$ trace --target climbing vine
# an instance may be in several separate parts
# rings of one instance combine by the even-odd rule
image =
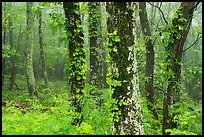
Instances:
[[[113,52],[117,53],[118,51],[117,47],[115,44],[120,42],[120,38],[117,34],[117,31],[112,32],[114,33],[108,33],[109,42],[105,43],[107,44],[108,53],[106,56],[106,61],[109,65],[108,70],[108,72],[106,76],[106,81],[110,88],[109,87],[110,96],[111,94],[111,98],[107,103],[106,101],[106,105],[110,108],[109,112],[111,117],[112,124],[115,122],[119,122],[121,114],[122,114],[121,109],[120,111],[119,106],[121,107],[123,104],[123,106],[127,105],[126,101],[124,99],[118,100],[117,101],[114,97],[113,99],[112,96],[114,93],[116,86],[117,88],[121,87],[122,83],[120,80],[118,80],[120,73],[116,65],[116,64],[110,55],[112,51]],[[116,134],[116,132],[113,125],[112,126],[111,133],[114,134]]]
[[[82,112],[83,104],[83,99],[85,82],[84,80],[86,79],[85,75],[87,68],[85,62],[85,52],[83,47],[84,45],[83,37],[82,26],[80,18],[80,6],[78,2],[64,2],[65,14],[67,21],[66,28],[68,33],[69,43],[68,47],[69,51],[69,57],[67,57],[70,61],[66,64],[67,66],[69,78],[69,92],[71,96],[70,101],[72,101],[73,106],[75,106],[77,112],[79,113],[77,118],[74,120],[73,124],[78,124],[80,125],[83,119],[83,117],[81,113]]]

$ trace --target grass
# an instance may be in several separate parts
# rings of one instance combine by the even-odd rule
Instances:
[[[89,94],[90,90],[99,90],[90,85],[86,85],[85,91],[84,102],[84,106],[83,110],[84,120],[80,126],[76,126],[71,124],[72,120],[75,115],[74,108],[70,104],[68,100],[68,95],[66,83],[63,81],[49,81],[49,88],[45,89],[41,88],[43,81],[40,80],[36,81],[39,88],[39,98],[30,98],[27,90],[24,86],[26,85],[24,80],[18,78],[17,81],[18,86],[21,87],[22,91],[15,89],[11,92],[4,86],[3,93],[3,97],[2,101],[7,101],[7,106],[2,106],[2,135],[27,135],[25,134],[33,135],[52,135],[59,134],[63,135],[82,134],[108,134],[110,127],[110,123],[108,111],[107,107],[103,105],[100,106],[96,104],[100,100],[106,101],[109,97],[107,90],[103,89],[104,93],[99,97],[92,96]],[[16,108],[15,105],[17,103],[25,104],[30,108],[22,109]],[[49,108],[49,110],[42,113],[42,108]],[[8,85],[8,81],[5,81],[5,85]]]
[[[99,89],[95,87],[88,84],[85,85],[84,95],[83,102],[83,115],[84,119],[80,126],[76,126],[71,124],[71,123],[76,114],[73,107],[70,105],[66,82],[62,81],[49,81],[49,88],[45,89],[43,87],[43,80],[37,80],[36,82],[38,86],[39,94],[39,98],[30,98],[27,91],[26,82],[22,76],[18,76],[16,82],[22,91],[18,91],[15,86],[13,91],[9,91],[7,87],[9,84],[7,79],[5,79],[5,85],[3,88],[2,97],[2,101],[4,101],[8,104],[6,106],[2,106],[2,134],[5,135],[84,135],[106,135],[111,134],[110,129],[110,113],[109,109],[110,101],[110,95],[108,89]],[[202,134],[202,102],[198,105],[194,107],[193,101],[185,96],[185,101],[179,102],[179,104],[175,104],[181,107],[178,109],[173,109],[169,111],[171,112],[178,111],[178,121],[179,125],[177,129],[170,129],[171,134],[187,135],[191,135],[195,134],[200,135]],[[142,109],[144,130],[146,135],[157,135],[161,134],[162,124],[162,110],[158,111],[159,120],[153,119],[153,114],[146,108],[147,101],[145,97],[142,97],[141,100]],[[22,109],[14,107],[17,104],[26,104],[28,108]],[[162,100],[157,100],[158,102],[156,107],[162,109]],[[103,94],[96,96],[90,95],[90,92],[103,93]]]

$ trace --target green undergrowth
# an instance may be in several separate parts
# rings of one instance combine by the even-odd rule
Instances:
[[[177,128],[168,129],[165,131],[170,133],[170,135],[202,135],[202,103],[195,105],[193,101],[190,99],[186,97],[182,97],[184,98],[181,98],[181,101],[175,104],[171,107],[169,112],[171,116],[174,114],[172,121],[176,123],[177,123]],[[146,98],[142,97],[141,100],[142,107],[143,119],[144,130],[146,135],[162,135],[162,123],[163,115],[162,117],[163,111],[163,105],[161,100],[158,100],[156,105],[155,107],[157,111],[158,115],[158,120],[154,119],[152,112],[147,108],[147,105],[148,103]]]
[[[19,79],[19,77],[16,82],[22,91],[18,91],[15,86],[13,91],[9,91],[7,87],[8,83],[5,79],[5,85],[3,90],[3,94],[2,101],[6,102],[6,106],[2,106],[2,134],[5,135],[55,135],[70,135],[79,134],[77,135],[86,134],[110,134],[110,122],[108,110],[104,104],[109,98],[109,94],[107,89],[99,89],[93,86],[86,84],[84,92],[83,107],[83,115],[84,119],[80,126],[76,125],[72,125],[71,123],[76,114],[74,110],[69,101],[68,93],[67,89],[66,82],[62,81],[49,81],[49,88],[43,88],[43,80],[37,80],[36,82],[38,86],[38,94],[39,98],[34,97],[30,98],[25,84],[23,78]],[[26,108],[19,108],[15,105],[22,105],[26,105]]]
[[[2,106],[2,134],[5,135],[107,135],[111,134],[110,129],[110,125],[111,115],[109,110],[110,102],[110,91],[107,89],[100,89],[88,84],[85,85],[84,95],[83,102],[83,121],[80,126],[70,124],[76,115],[74,109],[69,101],[68,88],[65,81],[49,81],[49,88],[43,88],[43,80],[36,80],[38,91],[39,98],[34,97],[30,98],[27,90],[25,78],[20,76],[16,78],[16,83],[19,87],[20,91],[14,86],[14,90],[8,90],[9,83],[7,78],[5,81],[2,93],[2,102],[6,102],[6,106]],[[177,128],[170,129],[166,130],[172,135],[202,135],[202,102],[195,105],[193,101],[187,97],[183,97],[180,102],[172,106],[170,110],[170,114],[176,113],[173,120],[178,123]],[[148,103],[146,97],[141,98],[142,115],[145,135],[162,135],[162,117],[163,109],[162,100],[157,99],[157,103],[155,107],[157,111],[159,119],[155,120],[151,111],[147,107]],[[16,107],[16,105],[26,105],[25,108]]]

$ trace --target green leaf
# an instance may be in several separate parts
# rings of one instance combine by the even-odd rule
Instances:
[[[174,40],[171,36],[169,39],[169,43],[172,43],[173,45],[174,41]]]
[[[185,22],[188,21],[184,18],[181,18],[177,21],[181,22]]]
[[[79,76],[78,75],[77,80],[81,80],[81,77]]]
[[[178,26],[179,28],[179,30],[184,30],[184,26]]]
[[[47,7],[49,8],[50,6],[50,2],[42,2],[42,6]]]
[[[117,35],[117,31],[115,31],[114,30],[113,35]]]
[[[117,52],[117,47],[115,45],[113,48],[114,53],[115,52]]]
[[[164,31],[163,33],[162,31],[162,35],[167,36],[168,36],[169,32]]]
[[[110,55],[107,55],[106,58],[106,62],[109,63],[111,62],[111,58]]]
[[[118,36],[116,36],[114,40],[116,42],[120,42],[120,37]]]

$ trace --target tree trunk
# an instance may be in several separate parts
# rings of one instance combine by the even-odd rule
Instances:
[[[89,32],[89,27],[88,23],[89,24],[88,20],[89,16],[88,18],[89,15],[87,11],[87,10],[86,8],[86,12],[82,13],[81,17],[82,19],[83,28],[84,38],[84,42],[85,46],[84,47],[86,51],[85,53],[86,59],[85,58],[86,62],[87,70],[86,74],[86,78],[85,82],[90,84],[90,47]],[[87,4],[88,5],[87,3],[83,3],[83,4]]]
[[[33,35],[34,19],[34,11],[32,9],[33,6],[33,2],[27,2],[27,43],[26,47],[27,51],[26,58],[26,74],[28,90],[30,96],[34,95],[37,96],[37,92],[35,86],[35,79],[33,69]]]
[[[97,86],[98,87],[103,87],[104,85],[102,79],[103,81],[103,65],[102,61],[103,61],[102,51],[101,34],[100,36],[101,31],[101,27],[100,12],[100,3],[98,2],[90,2],[88,3],[89,9],[89,28],[90,46],[90,74],[91,78],[90,79],[90,83]]]
[[[4,14],[4,18],[3,22],[4,20],[3,24],[4,22],[3,35],[3,44],[5,45],[7,41],[6,40],[7,36],[6,35],[7,28],[6,30],[6,24],[7,22],[5,18],[6,14],[6,10],[8,10],[6,8],[7,4],[8,3],[4,2],[3,10]],[[2,57],[2,90],[4,85],[4,79],[5,71],[6,65],[5,67],[6,63],[5,64],[6,61],[4,57]]]
[[[146,3],[144,2],[139,2],[139,8],[141,11],[139,12],[140,20],[140,25],[141,23],[143,33],[146,38],[147,36],[147,41],[145,42],[146,48],[146,77],[145,88],[147,92],[147,98],[149,101],[148,106],[147,104],[148,109],[152,111],[155,118],[156,119],[158,119],[158,115],[155,108],[154,107],[156,104],[154,98],[153,80],[154,73],[153,75],[154,69],[154,46],[152,40],[149,38],[152,36],[151,33],[148,19],[146,9]]]
[[[194,9],[195,9],[197,5],[196,2],[182,2],[179,8],[176,13],[177,17],[174,18],[172,22],[173,26],[169,31],[170,35],[169,40],[169,42],[166,48],[166,52],[168,53],[166,60],[168,64],[167,65],[166,70],[171,73],[167,78],[167,93],[165,93],[163,107],[163,122],[162,131],[163,135],[170,134],[165,132],[165,130],[170,128],[174,128],[171,121],[171,117],[169,114],[169,108],[171,104],[179,101],[179,86],[181,71],[181,66],[182,52],[184,45],[184,43],[188,34],[192,20],[193,16]]]
[[[75,106],[76,110],[79,114],[79,117],[74,120],[73,124],[76,125],[76,124],[80,125],[83,119],[83,117],[81,113],[83,108],[82,103],[84,94],[83,91],[85,84],[85,75],[86,71],[85,58],[85,53],[83,45],[84,44],[83,39],[82,27],[80,17],[80,10],[79,3],[77,2],[63,2],[63,6],[65,13],[66,21],[66,29],[68,33],[69,44],[68,49],[69,47],[69,57],[71,64],[71,68],[69,71],[70,76],[69,83],[69,89],[70,87],[69,93],[71,93],[72,99],[72,105]]]
[[[10,69],[10,76],[9,80],[10,78],[10,83],[9,90],[13,90],[13,87],[15,79],[15,55],[11,55],[10,60],[11,64]],[[11,48],[9,49],[14,50],[15,50],[13,43],[13,20],[11,16],[9,16],[9,24],[8,22],[9,28],[9,44]],[[13,3],[11,2],[7,3],[9,4],[8,6],[11,10],[12,8]]]
[[[46,69],[45,64],[44,50],[43,45],[43,39],[42,24],[42,11],[40,8],[39,15],[39,40],[40,54],[40,63],[41,67],[40,71],[41,69],[41,74],[42,74],[44,81],[44,85],[46,89],[48,86],[48,81]],[[39,5],[41,5],[40,2]]]
[[[117,30],[117,34],[120,38],[120,42],[110,40],[117,50],[118,51],[111,51],[110,54],[114,61],[118,70],[119,76],[114,79],[121,81],[121,86],[116,86],[113,95],[112,93],[112,98],[119,102],[123,99],[126,103],[126,105],[122,104],[121,105],[117,104],[119,110],[115,110],[112,112],[117,113],[121,110],[121,114],[119,117],[119,121],[114,121],[114,129],[117,134],[136,135],[140,135],[144,134],[142,119],[142,115],[141,111],[140,100],[139,83],[137,67],[136,50],[136,40],[135,42],[136,36],[135,24],[136,18],[135,20],[136,15],[135,10],[136,12],[136,3],[130,2],[108,2],[107,6],[107,10],[109,14],[108,23],[108,33],[112,33]],[[111,49],[114,47],[110,45],[109,48]]]
[[[103,69],[102,67],[102,82],[104,87],[108,87],[108,85],[106,81],[106,77],[108,68],[108,65],[106,61],[105,60],[108,52],[106,46],[107,41],[108,43],[107,28],[107,22],[106,18],[107,20],[106,13],[106,2],[100,2],[100,12],[101,16],[100,14],[101,26],[100,24],[101,37],[100,41],[102,45],[102,59],[103,57],[102,65]]]

